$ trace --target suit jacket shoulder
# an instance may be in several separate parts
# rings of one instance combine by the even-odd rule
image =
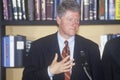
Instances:
[[[80,41],[80,45],[82,41],[82,45],[83,44],[86,46],[90,45],[93,46],[98,47],[98,44],[91,40],[79,35],[76,35],[76,38],[79,43]]]

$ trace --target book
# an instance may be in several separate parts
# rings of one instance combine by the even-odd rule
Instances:
[[[26,20],[27,19],[26,14],[27,14],[26,10],[27,0],[22,0],[22,7],[21,5],[22,9],[22,20]]]
[[[105,20],[108,20],[109,18],[109,0],[105,0]]]
[[[2,39],[2,66],[4,66],[5,68],[6,64],[6,46],[5,48],[6,44],[6,40],[4,36]]]
[[[13,20],[13,13],[12,4],[12,0],[8,0],[8,18],[9,20]]]
[[[94,0],[90,0],[89,3],[89,20],[93,20],[94,15],[93,14],[94,9],[93,11],[94,8],[94,4],[97,4],[93,2],[95,1]]]
[[[98,18],[98,0],[93,0],[93,20],[97,20]]]
[[[22,20],[22,14],[23,16],[22,11],[22,0],[17,0],[17,4],[18,14],[18,19],[21,20]]]
[[[35,20],[41,20],[41,0],[35,0]]]
[[[15,52],[15,59],[14,57],[15,61],[15,67],[23,67],[23,58],[26,52],[25,49],[26,41],[26,37],[22,35],[19,35],[15,36],[15,48],[14,46]]]
[[[12,0],[12,3],[13,7],[12,5],[13,10],[13,14],[14,20],[18,20],[18,14],[17,1],[16,0]]]
[[[7,0],[3,0],[3,10],[4,20],[8,20],[8,1]]]
[[[41,7],[42,5],[41,9],[42,17],[41,15],[41,20],[46,20],[46,0],[41,0]]]
[[[4,50],[3,48],[4,52],[3,50],[4,54],[3,52],[4,58],[4,67],[14,67],[14,36],[10,35],[9,37],[8,35],[4,37]]]
[[[109,20],[114,20],[115,18],[115,0],[109,0]]]
[[[89,15],[90,17],[89,12],[89,7],[90,3],[89,5],[89,0],[84,0],[83,3],[84,8],[83,11],[84,9],[83,13],[84,17],[82,18],[85,20],[89,20]]]
[[[120,20],[120,0],[115,0],[115,20]]]
[[[57,10],[58,5],[59,6],[60,1],[58,0],[54,0],[53,3],[53,20],[56,20]]]
[[[14,52],[15,45],[14,47],[15,43],[14,45],[14,38],[16,38],[12,35],[10,35],[8,36],[9,40],[9,50],[10,62],[10,67],[14,67],[15,65],[14,61],[15,51]]]
[[[53,15],[54,17],[53,12],[53,6],[54,8],[53,4],[53,0],[46,0],[46,20],[53,20]]]
[[[81,0],[80,8],[81,6],[80,10],[81,8],[80,12],[81,10],[81,16],[80,14],[81,20],[82,21],[84,17],[83,16],[84,12],[83,14],[84,7],[84,3],[83,0]]]
[[[35,5],[34,0],[27,0],[27,19],[31,21],[31,20],[35,20],[34,19],[35,10],[34,12],[35,7],[34,9]]]
[[[99,18],[100,20],[104,20],[105,18],[105,0],[99,0]]]

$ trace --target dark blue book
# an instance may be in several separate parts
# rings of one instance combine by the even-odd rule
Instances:
[[[60,2],[60,0],[53,0],[53,20],[56,20],[56,16],[57,8]]]
[[[16,37],[15,35],[15,67],[23,67],[23,58],[26,51],[25,50],[26,41],[26,37],[21,35],[17,35]]]
[[[13,9],[12,6],[13,8],[12,4],[12,0],[8,0],[8,18],[9,20],[13,20]]]

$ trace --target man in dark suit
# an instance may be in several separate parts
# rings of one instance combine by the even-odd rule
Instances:
[[[56,19],[58,24],[58,31],[55,33],[42,38],[37,40],[33,42],[31,47],[30,50],[28,58],[29,58],[28,62],[24,69],[23,74],[22,80],[65,80],[65,75],[63,75],[67,72],[70,72],[70,79],[68,80],[103,80],[103,75],[101,65],[99,49],[97,44],[83,37],[76,34],[77,30],[79,29],[80,19],[80,7],[78,3],[73,0],[64,0],[59,6],[57,11],[57,15]],[[64,42],[64,41],[68,40],[68,44],[70,51],[70,55],[64,58],[62,56],[62,51],[65,45]]]
[[[119,37],[112,39],[106,43],[103,54],[102,59],[103,66],[105,75],[105,80],[120,80],[120,37]]]

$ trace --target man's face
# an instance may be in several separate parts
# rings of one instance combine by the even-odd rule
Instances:
[[[75,35],[79,27],[80,18],[80,14],[78,12],[74,12],[69,10],[69,11],[66,12],[64,16],[60,17],[62,18],[57,17],[57,22],[59,26],[59,31],[62,36],[67,39],[70,38],[70,37]]]

